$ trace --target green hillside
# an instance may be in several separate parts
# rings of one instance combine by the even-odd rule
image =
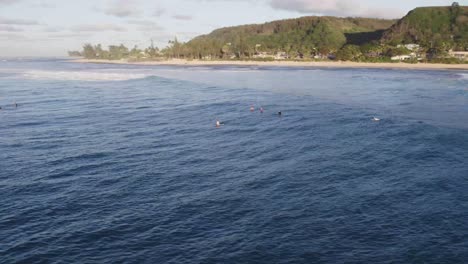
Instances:
[[[207,35],[203,35],[195,38],[184,45],[184,53],[188,52],[192,53],[193,57],[201,57],[209,55],[222,57],[223,53],[228,54],[229,50],[242,56],[246,56],[260,50],[271,52],[280,50],[289,53],[308,53],[315,50],[325,53],[337,50],[347,43],[360,44],[374,40],[378,41],[382,35],[383,31],[396,22],[395,20],[359,18],[315,17],[303,17],[301,18],[276,21],[263,24],[238,26],[218,29]],[[230,43],[229,47],[225,47],[226,43]]]
[[[417,43],[426,47],[430,47],[436,45],[440,46],[442,45],[448,48],[455,48],[459,50],[463,50],[468,49],[468,7],[462,7],[455,4],[450,7],[423,7],[414,9],[405,16],[383,34],[382,42],[394,45],[404,43]]]

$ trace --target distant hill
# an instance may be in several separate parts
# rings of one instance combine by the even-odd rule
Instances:
[[[206,46],[207,42],[211,45],[217,45],[229,43],[234,46],[247,46],[251,53],[256,46],[260,49],[267,51],[278,50],[303,50],[320,49],[337,50],[345,44],[361,44],[373,41],[378,41],[381,37],[384,31],[396,22],[396,20],[374,19],[366,18],[311,17],[291,19],[270,22],[263,24],[237,26],[218,29],[207,35],[203,35],[195,38],[187,43],[188,46],[193,48]]]
[[[462,7],[455,4],[450,7],[423,7],[414,9],[383,33],[382,42],[389,44],[400,44],[417,43],[427,47],[435,45],[442,45],[451,46],[460,50],[468,49],[468,7]]]

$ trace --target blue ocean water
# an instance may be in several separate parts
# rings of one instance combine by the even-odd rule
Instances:
[[[358,69],[256,67],[186,67],[77,64],[61,59],[0,59],[0,216],[0,263],[465,263],[468,259],[468,76],[467,72]],[[264,113],[248,111],[251,105],[265,108]],[[217,119],[224,123],[219,129],[214,126]],[[372,122],[373,117],[381,118],[381,122]]]

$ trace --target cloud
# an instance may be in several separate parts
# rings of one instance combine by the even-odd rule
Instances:
[[[56,5],[50,2],[43,0],[41,1],[39,1],[33,5],[34,7],[43,8],[55,8],[56,6]]]
[[[141,13],[138,9],[138,1],[132,0],[114,0],[110,2],[109,2],[107,7],[102,10],[105,14],[113,16],[122,17],[136,17],[140,15]]]
[[[7,32],[20,32],[24,31],[23,29],[7,25],[0,25],[0,31]]]
[[[45,30],[42,31],[52,33],[58,32],[61,32],[65,30],[65,28],[61,27],[54,26],[50,26],[43,29]]]
[[[149,20],[128,20],[127,23],[135,25],[145,26],[149,25],[152,26],[156,26],[158,25],[154,22]]]
[[[189,40],[197,36],[201,35],[201,33],[197,32],[176,32],[176,35],[179,39],[179,37],[183,40]]]
[[[175,15],[171,17],[175,18],[173,19],[188,21],[193,19],[193,17],[188,15]]]
[[[270,0],[270,6],[276,9],[299,12],[300,13],[304,13],[321,15],[340,16],[342,17],[351,16],[378,17],[383,18],[394,18],[403,15],[403,11],[398,9],[383,7],[377,8],[370,6],[371,2],[364,0],[355,0],[353,1],[345,0],[275,0]]]
[[[0,16],[0,24],[7,25],[37,25],[40,24],[36,21],[32,20],[19,19],[1,18]]]
[[[70,29],[75,32],[94,32],[113,31],[120,32],[127,31],[126,29],[120,26],[112,24],[91,24],[87,25],[80,25],[74,26]]]
[[[167,12],[166,11],[166,10],[162,8],[156,8],[153,13],[153,16],[160,17]]]
[[[26,35],[14,34],[9,33],[5,34],[1,34],[0,32],[0,40],[9,41],[21,41],[28,40],[28,37],[24,36]]]
[[[164,28],[160,26],[156,23],[152,21],[148,20],[130,20],[126,22],[129,24],[136,25],[140,31],[160,31],[164,29]]]
[[[57,34],[51,34],[47,36],[48,38],[57,39],[62,39],[77,38],[79,39],[88,38],[92,36],[90,33],[59,33]]]
[[[0,0],[0,6],[5,5],[15,4],[16,3],[21,2],[21,0]]]

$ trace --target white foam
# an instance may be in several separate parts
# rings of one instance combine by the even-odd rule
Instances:
[[[468,74],[466,73],[461,73],[458,75],[462,78],[460,79],[468,79]]]
[[[123,81],[135,79],[140,79],[148,77],[150,75],[139,73],[105,72],[73,71],[43,71],[34,70],[30,71],[27,71],[21,74],[24,78],[36,80],[55,80],[78,81]]]

